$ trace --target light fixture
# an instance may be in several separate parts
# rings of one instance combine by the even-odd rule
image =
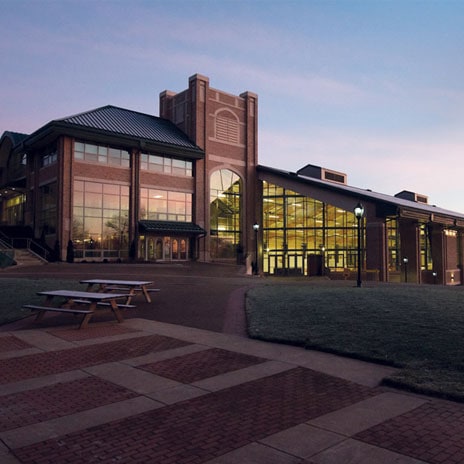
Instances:
[[[259,274],[258,257],[258,232],[260,227],[258,223],[256,221],[253,225],[253,229],[255,233],[255,260],[252,267],[253,267],[253,272],[254,276]]]
[[[403,257],[404,271],[404,280],[406,284],[408,280],[408,270],[407,272],[408,259],[407,257]]]
[[[364,215],[364,206],[359,202],[354,208],[354,214],[357,220],[357,287],[361,287],[362,284],[361,279],[361,221]]]

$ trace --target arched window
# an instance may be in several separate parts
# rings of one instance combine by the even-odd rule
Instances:
[[[242,182],[239,176],[231,170],[226,169],[222,169],[212,173],[210,180],[210,229],[211,233],[210,254],[213,259],[234,259],[237,255],[237,251],[241,245],[241,212]]]

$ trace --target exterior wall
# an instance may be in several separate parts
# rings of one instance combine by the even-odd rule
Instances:
[[[258,158],[257,135],[257,96],[249,92],[236,96],[211,88],[207,77],[198,74],[190,77],[188,89],[178,94],[167,91],[160,93],[160,116],[171,120],[182,130],[201,148],[205,151],[205,159],[196,162],[195,175],[194,222],[208,231],[208,235],[200,241],[199,260],[211,261],[209,235],[210,221],[209,178],[216,169],[228,169],[239,175],[243,182],[243,219],[242,230],[245,253],[252,253],[254,249],[254,236],[252,225],[259,220],[258,187],[256,173]],[[231,132],[222,133],[223,123]]]
[[[374,272],[378,273],[378,280],[383,281],[387,281],[387,253],[386,230],[384,221],[377,222],[368,222],[366,225],[366,272]]]
[[[418,223],[413,220],[403,219],[399,221],[400,247],[401,273],[401,281],[409,283],[420,283],[420,252],[419,254],[420,247]],[[407,263],[404,262],[404,258],[407,258]]]
[[[452,230],[445,230],[443,238],[444,243],[445,269],[445,283],[448,285],[457,285],[461,284],[462,278],[461,270],[459,267],[458,240],[458,237],[456,231]]]

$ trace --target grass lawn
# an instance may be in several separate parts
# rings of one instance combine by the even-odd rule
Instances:
[[[360,359],[378,362],[403,368],[398,373],[384,380],[384,384],[456,400],[464,401],[464,287],[452,287],[395,285],[383,285],[359,288],[338,286],[334,281],[334,286],[268,285],[256,287],[248,291],[246,306],[249,335],[253,338],[300,345],[308,348],[340,354]]]
[[[44,297],[37,296],[35,292],[56,289],[85,290],[84,286],[71,280],[49,279],[18,279],[0,278],[0,299],[1,303],[0,312],[0,325],[17,320],[31,315],[30,310],[21,310],[22,304],[40,304],[44,302]]]

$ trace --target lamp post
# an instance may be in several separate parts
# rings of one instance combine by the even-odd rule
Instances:
[[[362,204],[358,202],[354,209],[354,213],[357,220],[357,287],[361,287],[362,282],[361,281],[361,221],[363,217],[364,213],[364,208]]]
[[[325,276],[325,246],[323,245],[321,245],[321,275],[324,276]]]
[[[405,283],[407,283],[408,279],[407,271],[408,259],[409,258],[405,257],[403,258],[404,268],[404,273]]]
[[[255,255],[254,270],[254,274],[257,275],[259,274],[258,257],[258,232],[260,227],[258,223],[254,223],[253,225],[253,229],[255,233]]]

